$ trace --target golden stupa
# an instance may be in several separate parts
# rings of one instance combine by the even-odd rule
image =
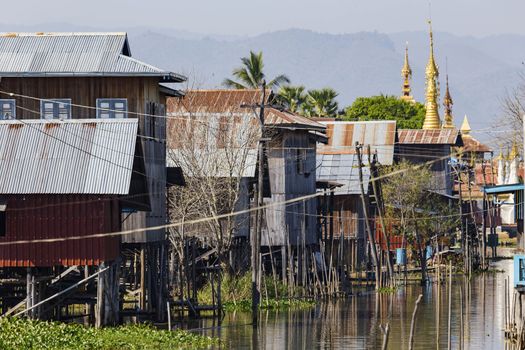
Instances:
[[[453,121],[452,108],[453,102],[449,89],[448,75],[447,73],[446,82],[446,90],[443,102],[444,108],[445,106],[444,122],[442,127],[446,129],[451,129],[455,128]]]
[[[439,84],[438,80],[439,76],[439,70],[434,57],[433,34],[431,24],[429,20],[430,30],[430,55],[425,74],[426,78],[426,89],[425,100],[426,114],[422,129],[439,129],[441,125],[438,109],[439,88]]]
[[[411,68],[409,64],[408,55],[408,43],[407,41],[405,51],[404,64],[402,69],[401,72],[403,79],[403,81],[402,94],[400,98],[403,100],[411,103],[415,103],[415,101],[412,95],[411,94],[411,89],[410,84],[412,76],[412,72]]]

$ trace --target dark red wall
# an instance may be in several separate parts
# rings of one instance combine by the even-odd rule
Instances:
[[[100,233],[116,232],[120,230],[120,209],[116,198],[92,195],[9,195],[7,199],[7,213],[6,236],[0,238],[0,242],[83,236]],[[120,246],[120,237],[116,236],[43,243],[31,243],[0,245],[0,267],[46,267],[58,265],[68,266],[77,265],[97,265],[104,261],[113,260],[119,256]]]

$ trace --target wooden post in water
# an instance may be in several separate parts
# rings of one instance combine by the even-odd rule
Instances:
[[[251,253],[252,275],[252,322],[255,329],[257,327],[258,319],[258,314],[260,299],[260,250],[263,214],[263,187],[264,165],[264,142],[263,138],[265,111],[264,113],[266,98],[266,84],[263,80],[262,89],[262,100],[259,107],[260,111],[259,118],[261,133],[261,139],[258,146],[258,170],[257,197],[256,227],[255,234],[251,234]],[[219,279],[219,290],[220,288],[220,277]]]
[[[448,294],[448,350],[452,349],[451,348],[451,316],[452,310],[451,306],[452,302],[452,263],[450,260],[449,265]]]
[[[463,346],[464,337],[463,333],[464,329],[463,322],[463,295],[462,286],[460,283],[459,287],[460,303],[460,333],[459,350],[462,350]]]
[[[356,141],[355,147],[358,159],[359,177],[362,204],[363,208],[363,212],[365,217],[365,224],[368,236],[373,262],[375,266],[375,270],[376,290],[380,288],[379,281],[380,267],[378,259],[377,251],[374,237],[371,230],[368,213],[368,207],[365,199],[364,184],[362,167],[363,165],[361,151],[361,145]]]
[[[376,199],[378,214],[380,221],[382,229],[382,235],[385,242],[386,248],[386,252],[388,277],[389,285],[395,285],[394,272],[392,262],[390,255],[390,240],[387,234],[386,230],[386,226],[384,220],[383,205],[383,201],[381,188],[377,183],[376,177],[377,173],[376,162],[377,152],[374,156],[374,161],[371,160],[371,152],[370,145],[367,146],[367,151],[370,170],[370,181],[372,185],[373,193]]]
[[[410,333],[409,344],[409,350],[411,350],[413,349],[415,326],[415,321],[419,304],[423,296],[421,293],[416,300],[414,310],[412,316]]]

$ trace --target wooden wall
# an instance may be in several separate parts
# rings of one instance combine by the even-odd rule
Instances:
[[[300,130],[290,131],[286,130],[279,133],[270,143],[268,153],[269,175],[272,198],[266,199],[266,203],[281,203],[296,198],[316,193],[316,141],[305,131]],[[263,229],[262,238],[263,245],[279,246],[288,244],[288,239],[291,245],[302,244],[303,235],[302,231],[304,222],[305,232],[304,237],[306,245],[317,243],[317,198],[310,199],[289,204],[281,204],[265,209],[265,225]],[[298,167],[299,158],[304,159],[302,167]]]
[[[62,78],[50,77],[48,78],[3,78],[0,82],[0,90],[43,99],[70,98],[73,105],[79,105],[91,107],[87,108],[72,106],[72,118],[77,119],[96,118],[96,98],[126,98],[128,102],[128,118],[139,118],[139,134],[143,149],[151,207],[151,212],[138,212],[131,215],[123,214],[123,230],[162,225],[166,223],[166,187],[165,152],[166,118],[153,118],[133,113],[165,116],[166,97],[159,92],[158,78],[131,77],[66,77]],[[0,98],[15,98],[17,106],[17,119],[40,119],[40,101],[36,99],[8,96],[0,93]],[[142,242],[159,241],[165,239],[165,230],[159,230],[152,232],[143,232],[123,237],[123,242]]]

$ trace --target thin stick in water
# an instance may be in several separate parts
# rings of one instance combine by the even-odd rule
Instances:
[[[412,316],[410,333],[409,344],[409,350],[412,350],[413,348],[413,340],[415,329],[415,320],[417,312],[418,306],[423,296],[421,293],[416,300],[414,310]]]

